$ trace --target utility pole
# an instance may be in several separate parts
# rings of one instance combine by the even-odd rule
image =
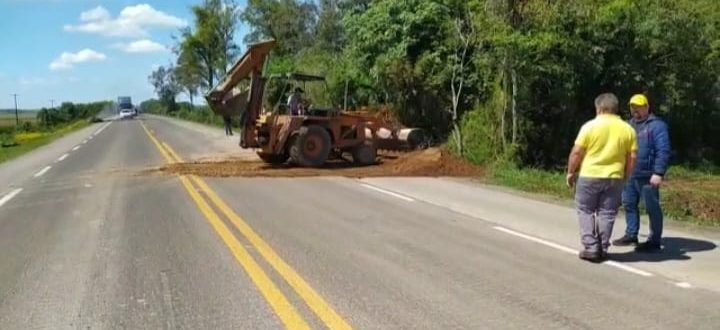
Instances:
[[[50,100],[51,104],[51,109],[54,109],[54,99],[52,99]]]
[[[11,94],[14,96],[15,110],[16,124],[16,128],[19,127],[19,118],[18,113],[17,98],[18,94],[14,93],[16,94]]]

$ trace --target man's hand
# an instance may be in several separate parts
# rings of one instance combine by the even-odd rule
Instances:
[[[577,172],[581,165],[585,154],[585,148],[579,145],[574,145],[568,158],[567,174],[566,181],[567,186],[570,188],[574,187],[577,180]]]
[[[650,185],[655,188],[659,188],[661,186],[663,179],[663,177],[659,175],[655,174],[653,174],[650,179]]]
[[[574,187],[577,180],[577,174],[575,173],[568,173],[566,177],[566,183],[569,188],[573,188]]]

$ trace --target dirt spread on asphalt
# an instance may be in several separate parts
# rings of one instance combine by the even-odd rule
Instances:
[[[264,163],[258,159],[252,160],[245,157],[237,158],[202,160],[171,164],[161,167],[160,171],[169,173],[213,177],[299,177],[322,176],[340,176],[356,178],[367,177],[401,176],[462,177],[480,177],[484,175],[483,169],[463,161],[446,150],[437,148],[429,149],[407,153],[383,153],[378,156],[378,164],[360,167],[344,160],[331,161],[321,168],[305,168],[289,165],[283,165],[275,166]]]

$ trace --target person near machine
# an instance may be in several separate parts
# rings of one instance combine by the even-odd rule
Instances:
[[[226,136],[231,136],[233,135],[232,128],[232,120],[231,116],[228,115],[224,115],[223,117],[225,129]]]
[[[668,128],[666,124],[659,118],[652,114],[647,97],[641,93],[632,97],[629,103],[633,117],[629,121],[630,125],[636,130],[639,146],[638,161],[630,179],[624,188],[623,199],[627,225],[625,235],[612,243],[619,246],[636,245],[636,252],[654,252],[661,251],[661,240],[663,228],[663,214],[660,203],[659,190],[668,167],[671,151]],[[638,236],[640,225],[640,211],[638,207],[640,199],[644,200],[649,217],[649,236],[646,242],[638,244]]]
[[[293,92],[288,99],[288,107],[291,115],[302,115],[303,111],[303,105],[302,100],[304,91],[300,87],[296,87]]]
[[[584,248],[578,255],[582,259],[595,262],[603,260],[606,256],[615,219],[621,204],[621,197],[625,181],[631,175],[636,158],[637,144],[635,130],[618,115],[618,99],[614,94],[608,93],[598,96],[595,101],[597,117],[583,125],[577,137],[568,161],[567,184],[570,187],[576,186],[575,199],[581,234],[581,241]]]

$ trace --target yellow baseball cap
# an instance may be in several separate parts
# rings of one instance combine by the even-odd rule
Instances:
[[[632,97],[629,102],[630,105],[643,106],[647,106],[649,102],[646,96],[642,94],[637,94],[633,96]]]

